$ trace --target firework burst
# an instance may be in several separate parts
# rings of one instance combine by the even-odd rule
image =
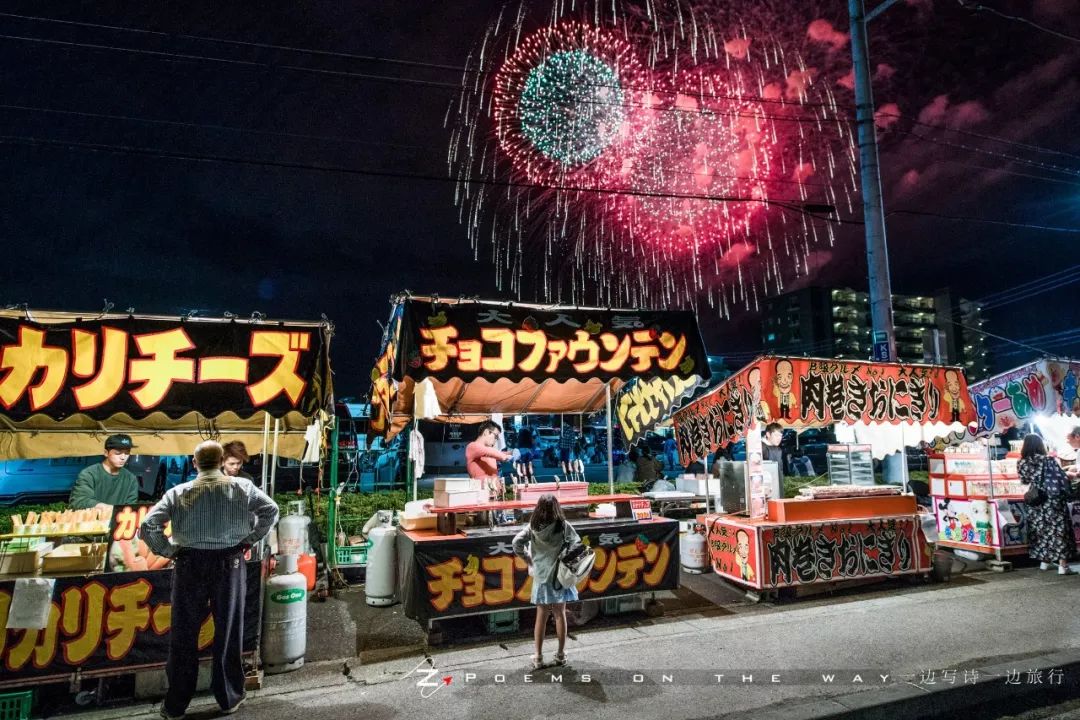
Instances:
[[[467,65],[462,92],[447,119],[456,118],[449,157],[451,171],[458,181],[457,200],[475,250],[490,245],[499,283],[519,296],[529,293],[562,302],[649,305],[693,305],[703,300],[729,316],[733,305],[754,306],[762,289],[782,290],[786,278],[805,272],[812,245],[833,242],[831,226],[798,211],[805,202],[820,202],[850,209],[855,182],[852,134],[831,90],[843,68],[843,36],[829,25],[801,24],[801,37],[778,35],[779,15],[747,12],[751,22],[702,2],[675,0],[661,9],[646,0],[639,3],[556,3],[543,24],[533,25],[527,4],[504,7]],[[818,52],[811,65],[800,47]]]

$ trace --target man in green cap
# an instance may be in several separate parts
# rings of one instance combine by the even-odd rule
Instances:
[[[70,496],[69,503],[72,509],[78,510],[104,506],[127,505],[138,501],[138,481],[135,475],[125,468],[133,446],[131,437],[125,434],[116,434],[108,437],[105,442],[104,461],[83,469],[78,475]]]

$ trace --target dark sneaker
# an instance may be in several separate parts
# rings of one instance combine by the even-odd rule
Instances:
[[[173,715],[168,712],[163,704],[160,709],[160,715],[163,720],[182,720],[185,718],[185,714]]]

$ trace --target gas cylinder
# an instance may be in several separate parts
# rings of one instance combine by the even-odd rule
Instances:
[[[706,540],[704,535],[696,524],[685,537],[681,562],[682,566],[685,571],[692,574],[700,574],[704,572],[707,566]]]
[[[298,572],[305,576],[307,583],[306,589],[309,593],[315,588],[317,573],[317,562],[314,555],[306,554],[298,555]]]
[[[367,604],[373,606],[387,606],[393,604],[396,590],[396,541],[397,529],[387,524],[371,529],[368,535],[370,546],[366,571],[365,595]]]
[[[306,649],[307,578],[297,571],[297,555],[279,555],[275,574],[266,581],[262,649],[262,655],[266,672],[271,674],[292,671],[303,666]]]
[[[311,552],[308,546],[308,527],[311,519],[304,514],[304,506],[302,501],[290,501],[287,506],[286,515],[278,521],[278,550],[281,555],[298,555]]]

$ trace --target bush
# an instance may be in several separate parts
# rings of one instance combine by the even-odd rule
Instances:
[[[56,502],[45,504],[28,504],[12,506],[0,509],[0,534],[8,534],[12,532],[13,524],[10,515],[22,515],[25,522],[27,513],[36,511],[39,515],[43,512],[48,511],[63,511],[69,509],[68,503],[64,502]]]

